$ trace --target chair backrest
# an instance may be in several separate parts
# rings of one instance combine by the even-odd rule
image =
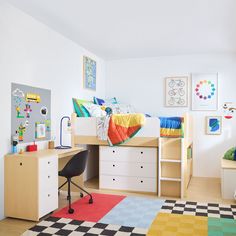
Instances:
[[[88,150],[84,150],[86,151],[82,151],[73,156],[67,163],[65,166],[60,172],[62,175],[68,178],[81,175],[84,172],[86,165],[88,157]]]

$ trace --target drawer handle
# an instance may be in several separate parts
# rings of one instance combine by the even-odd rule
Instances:
[[[115,153],[115,150],[113,150],[113,153]]]
[[[143,166],[140,167],[143,168]]]
[[[48,161],[48,164],[50,164],[50,161]]]
[[[115,181],[114,177],[113,180],[114,181]]]
[[[50,176],[47,177],[50,178]]]
[[[115,167],[114,163],[113,166],[114,167]]]
[[[141,151],[141,154],[143,154],[143,151]]]
[[[48,194],[48,197],[50,197],[50,194]]]
[[[23,165],[21,161],[20,164],[21,167]]]
[[[143,183],[143,180],[139,181],[142,183]]]

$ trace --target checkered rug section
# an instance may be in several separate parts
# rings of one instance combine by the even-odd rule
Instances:
[[[147,229],[143,229],[139,228],[122,226],[108,224],[83,221],[67,219],[65,218],[50,217],[42,221],[21,235],[24,236],[54,236],[58,235],[69,236],[96,236],[100,235],[115,236],[145,236],[147,232]]]
[[[184,201],[166,200],[161,209],[160,212],[165,213],[179,214],[186,215],[200,216],[209,217],[219,218],[236,219],[236,205],[228,205],[209,203],[201,203],[188,201]]]

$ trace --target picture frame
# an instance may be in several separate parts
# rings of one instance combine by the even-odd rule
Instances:
[[[187,107],[188,105],[188,76],[175,76],[171,77],[166,77],[165,80],[165,106],[168,107]]]
[[[192,99],[192,103],[191,107],[193,111],[214,111],[218,110],[218,73],[200,74],[191,74],[192,80],[192,93],[191,91]]]
[[[46,124],[43,122],[36,122],[35,125],[35,139],[45,139],[46,137]]]
[[[206,134],[209,135],[220,135],[222,132],[222,117],[220,116],[207,116],[206,119]]]
[[[96,74],[97,70],[96,66],[96,61],[86,56],[83,56],[83,80],[84,88],[96,91]]]

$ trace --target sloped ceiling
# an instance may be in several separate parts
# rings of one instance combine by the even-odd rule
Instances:
[[[219,53],[236,52],[236,0],[19,0],[9,0],[8,2],[72,40],[76,43],[82,46],[105,59],[116,59],[159,56],[200,53]]]

